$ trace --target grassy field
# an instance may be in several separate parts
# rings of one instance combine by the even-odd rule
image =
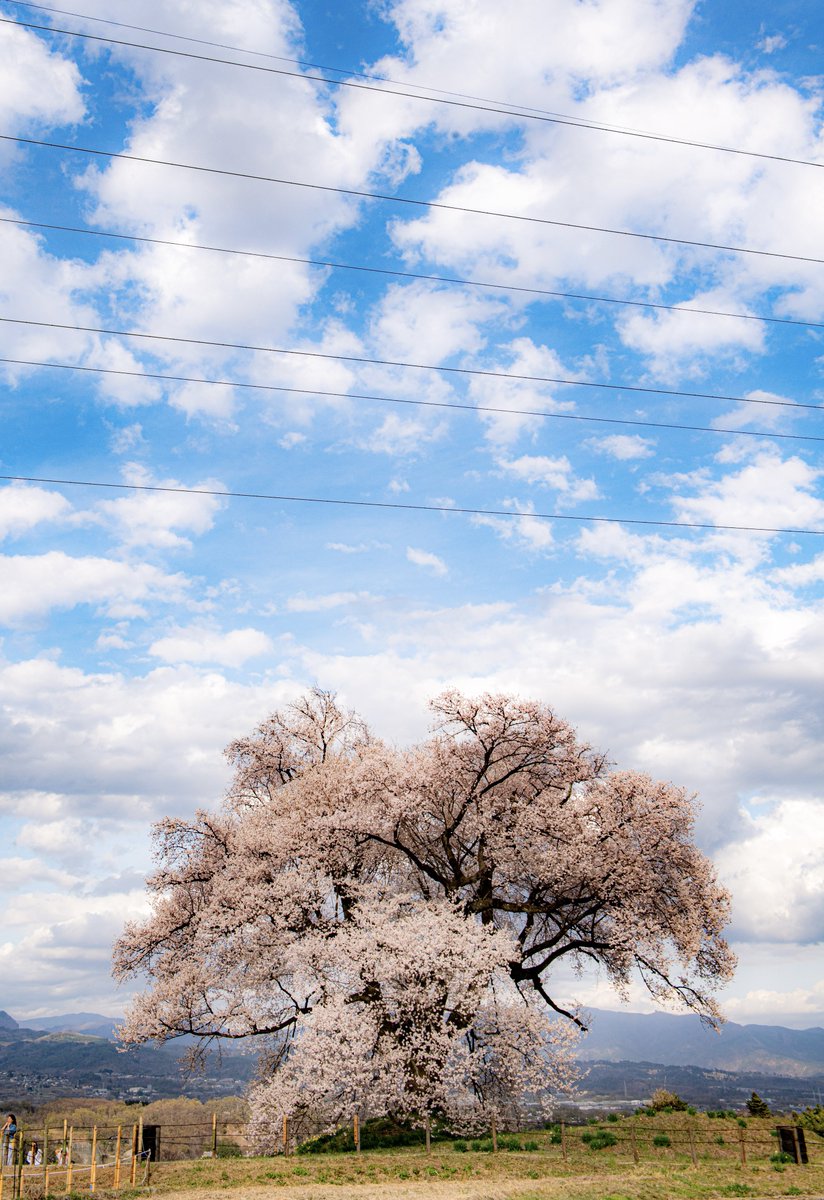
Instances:
[[[667,1125],[671,1146],[654,1146],[653,1137],[665,1131],[658,1122],[654,1130],[636,1125],[635,1145],[640,1161],[633,1162],[630,1122],[614,1127],[618,1144],[593,1151],[581,1140],[581,1130],[568,1130],[566,1162],[561,1147],[545,1134],[527,1136],[538,1149],[491,1153],[479,1151],[458,1152],[450,1145],[434,1145],[431,1156],[418,1149],[251,1159],[223,1159],[154,1165],[150,1187],[166,1200],[214,1200],[231,1195],[240,1200],[261,1200],[274,1194],[287,1200],[460,1200],[714,1200],[729,1197],[824,1197],[824,1143],[811,1138],[809,1166],[769,1161],[776,1144],[770,1142],[770,1121],[760,1129],[752,1121],[747,1129],[746,1164],[741,1161],[739,1131],[734,1125],[695,1123],[691,1147],[686,1136],[687,1124],[676,1120]]]

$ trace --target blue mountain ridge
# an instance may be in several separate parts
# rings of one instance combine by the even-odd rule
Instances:
[[[679,1015],[657,1012],[646,1014],[617,1010],[589,1009],[586,1013],[591,1027],[578,1045],[577,1056],[581,1061],[618,1061],[652,1062],[676,1066],[692,1066],[730,1071],[756,1071],[804,1077],[824,1074],[824,1029],[819,1026],[798,1029],[775,1025],[725,1023],[719,1033],[707,1028],[695,1015]],[[123,1019],[86,1012],[48,1016],[17,1021],[0,1011],[0,1031],[16,1027],[52,1033],[75,1033],[115,1040],[115,1028]]]

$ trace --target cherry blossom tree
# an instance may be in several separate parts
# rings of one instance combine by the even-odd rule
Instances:
[[[435,1111],[464,1128],[495,1119],[500,1127],[519,1122],[525,1097],[538,1104],[572,1079],[571,1042],[582,1015],[552,994],[557,965],[595,963],[622,993],[637,974],[658,1002],[677,1002],[713,1024],[721,1018],[713,993],[731,974],[735,961],[722,936],[730,900],[693,840],[693,804],[682,789],[635,772],[616,772],[547,706],[498,695],[471,699],[450,691],[433,701],[433,736],[409,750],[395,749],[375,738],[359,718],[318,689],[228,748],[236,775],[222,810],[156,826],[157,869],[148,881],[154,908],[149,920],[128,926],[114,951],[119,978],[145,978],[150,986],[133,1002],[121,1035],[129,1043],[194,1034],[200,1043],[260,1037],[265,1046],[260,1080],[253,1090],[256,1135],[263,1146],[288,1113],[296,1133],[335,1122],[354,1110],[426,1119]]]

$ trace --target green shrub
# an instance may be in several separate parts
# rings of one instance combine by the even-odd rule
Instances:
[[[714,1140],[715,1144],[720,1146],[725,1144],[725,1140],[723,1135],[718,1134]]]
[[[508,1135],[503,1135],[498,1137],[498,1145],[499,1149],[514,1151],[522,1151],[522,1146],[518,1136]]]
[[[817,1134],[820,1137],[824,1138],[824,1106],[818,1104],[814,1106],[809,1106],[800,1113],[793,1113],[793,1117],[797,1123]]]
[[[387,1117],[381,1117],[363,1122],[360,1128],[360,1141],[362,1149],[416,1145],[421,1145],[424,1141],[424,1135],[422,1131],[406,1124],[395,1121]],[[355,1150],[354,1136],[352,1126],[337,1129],[334,1133],[320,1135],[297,1146],[297,1153],[304,1154],[350,1152]]]
[[[686,1110],[687,1114],[691,1116],[697,1116],[697,1109],[692,1106],[688,1106]]]
[[[490,1138],[480,1139],[476,1139],[471,1142],[471,1149],[476,1152],[493,1152],[493,1143],[491,1137]]]
[[[618,1140],[614,1134],[606,1130],[601,1130],[589,1139],[589,1148],[594,1151],[600,1150],[606,1148],[616,1145]]]
[[[773,1163],[777,1163],[781,1164],[786,1163],[791,1163],[795,1161],[792,1155],[782,1150],[780,1150],[770,1155],[770,1161]]]
[[[540,1150],[539,1142],[533,1139],[529,1139],[524,1142],[522,1148],[524,1151],[528,1151],[532,1152]]]
[[[221,1159],[241,1157],[242,1153],[240,1146],[233,1142],[218,1142],[216,1151],[217,1157]]]
[[[663,1088],[658,1088],[653,1093],[649,1107],[655,1112],[668,1112],[685,1111],[687,1107],[687,1103],[676,1094]]]
[[[750,1099],[745,1103],[750,1116],[758,1118],[766,1118],[771,1116],[771,1111],[768,1104],[753,1090]]]
[[[607,1116],[607,1121],[611,1123],[617,1123],[620,1119],[618,1114],[610,1112]]]
[[[462,1140],[458,1140],[453,1143],[453,1151],[460,1153],[465,1153],[468,1151],[468,1147],[466,1141]]]
[[[671,1146],[671,1139],[666,1133],[657,1133],[653,1139],[653,1145],[660,1148],[665,1148]]]
[[[747,1121],[742,1118],[738,1118],[737,1123],[740,1128],[745,1129],[747,1128]]]

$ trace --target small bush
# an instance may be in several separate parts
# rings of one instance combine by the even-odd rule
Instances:
[[[217,1147],[217,1157],[221,1159],[242,1157],[242,1150],[236,1143],[230,1142],[218,1142]]]
[[[360,1141],[362,1149],[373,1149],[387,1147],[421,1145],[424,1141],[424,1134],[419,1130],[386,1117],[370,1119],[362,1123],[360,1129]],[[337,1129],[334,1133],[320,1135],[297,1146],[297,1154],[308,1154],[350,1152],[355,1150],[354,1136],[352,1126]]]
[[[800,1113],[793,1113],[793,1117],[797,1123],[817,1134],[820,1137],[824,1138],[824,1106],[818,1104],[814,1106],[809,1106]]]
[[[657,1133],[653,1139],[653,1145],[660,1148],[665,1148],[671,1146],[671,1139],[666,1133]]]
[[[518,1137],[509,1135],[503,1135],[498,1137],[498,1145],[499,1149],[511,1151],[521,1151],[522,1147],[521,1143]]]
[[[782,1164],[795,1162],[794,1157],[790,1154],[782,1150],[773,1153],[770,1157],[770,1162]]]
[[[717,1145],[721,1146],[725,1144],[725,1140],[723,1136],[719,1134],[715,1137],[714,1141]]]
[[[771,1116],[771,1111],[769,1106],[754,1090],[750,1098],[746,1103],[746,1107],[751,1117],[755,1117],[766,1118]]]
[[[668,1112],[685,1111],[687,1107],[687,1103],[676,1094],[663,1088],[658,1088],[653,1093],[650,1104],[650,1108],[656,1112]]]
[[[561,1144],[562,1140],[562,1135],[560,1129],[553,1129],[550,1134],[549,1140],[550,1144],[555,1145]]]
[[[595,1151],[603,1149],[616,1145],[618,1140],[615,1135],[606,1130],[601,1130],[592,1137],[589,1141],[589,1149]]]
[[[523,1150],[533,1152],[538,1151],[540,1147],[538,1142],[533,1139],[529,1139],[523,1142]]]
[[[737,1123],[740,1128],[745,1129],[747,1128],[747,1121],[742,1118],[738,1118]]]
[[[609,1113],[607,1116],[607,1121],[611,1123],[617,1123],[620,1119],[618,1113]]]
[[[697,1116],[697,1109],[692,1106],[688,1106],[686,1110],[687,1114],[691,1116]]]
[[[460,1153],[467,1153],[468,1147],[467,1142],[462,1140],[458,1140],[453,1143],[453,1151]]]

